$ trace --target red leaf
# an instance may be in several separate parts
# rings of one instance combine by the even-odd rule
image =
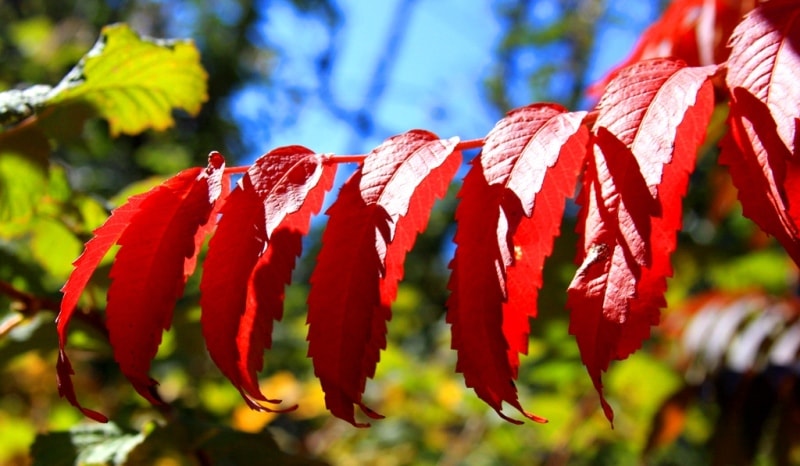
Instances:
[[[731,53],[727,66],[726,81],[729,89],[744,88],[761,101],[766,103],[775,122],[780,139],[793,155],[798,153],[795,144],[798,137],[796,130],[800,116],[800,88],[797,84],[797,76],[800,71],[800,7],[796,1],[782,1],[776,0],[761,5],[752,12],[738,25],[730,41]],[[746,115],[749,108],[744,106],[736,109]],[[738,105],[735,100],[731,106]]]
[[[639,61],[655,58],[668,57],[682,60],[691,66],[700,66],[723,63],[728,55],[728,49],[724,46],[743,14],[753,8],[753,0],[674,0],[669,5],[660,18],[642,33],[634,49],[626,59],[597,82],[591,85],[587,92],[591,95],[600,95],[608,84],[622,69]]]
[[[730,130],[723,141],[720,163],[728,166],[734,184],[737,188],[744,215],[751,219],[764,231],[776,237],[795,262],[800,265],[800,160],[789,152],[781,140],[774,120],[766,104],[741,87],[734,90],[728,121]]]
[[[459,352],[457,370],[464,373],[467,384],[505,419],[517,423],[502,413],[502,403],[506,402],[531,419],[541,422],[546,420],[523,411],[513,382],[517,377],[520,353],[527,353],[529,325],[528,318],[536,315],[538,291],[542,283],[542,267],[560,227],[566,198],[573,194],[577,176],[585,155],[588,130],[581,124],[585,113],[564,113],[564,109],[554,105],[538,104],[515,110],[497,124],[486,138],[481,156],[474,160],[459,196],[461,200],[456,213],[458,228],[455,238],[457,248],[450,266],[453,272],[448,286],[452,293],[448,301],[447,321],[452,325],[453,347]]]
[[[149,192],[117,241],[120,247],[110,272],[112,283],[109,288],[106,321],[115,358],[121,370],[139,393],[153,403],[159,402],[153,387],[157,383],[148,376],[151,361],[155,355],[161,340],[162,331],[169,328],[175,303],[181,294],[204,238],[196,234],[209,221],[215,202],[223,191],[222,182],[224,162],[219,154],[212,152],[207,169],[194,168],[183,171]]]
[[[107,252],[117,241],[119,237],[128,225],[131,217],[138,212],[140,205],[149,193],[130,197],[127,202],[113,211],[105,223],[95,230],[93,238],[86,243],[84,251],[73,264],[75,268],[62,289],[63,295],[59,313],[56,319],[59,342],[59,352],[56,369],[60,396],[66,397],[71,404],[81,410],[86,416],[101,422],[107,422],[107,418],[101,414],[83,407],[78,403],[71,377],[74,372],[65,350],[68,336],[67,330],[80,296],[88,283],[93,273]]]
[[[66,398],[87,416],[101,422],[106,422],[107,418],[101,414],[83,407],[78,403],[71,378],[74,372],[65,350],[68,326],[81,295],[93,273],[107,252],[120,238],[140,211],[145,201],[161,188],[160,187],[145,193],[131,197],[126,203],[114,210],[105,223],[95,230],[93,238],[88,241],[82,254],[74,263],[75,268],[62,289],[63,297],[59,314],[56,319],[60,346],[57,364],[57,375],[60,395]],[[205,173],[221,173],[224,166],[224,160],[218,152],[210,152],[209,157],[209,167]],[[218,195],[219,191],[225,189],[220,180],[221,174],[208,179],[209,196]],[[187,276],[191,274],[190,266],[196,262],[196,257],[190,257],[185,262],[183,275]],[[186,177],[185,173],[197,175],[201,169],[191,169],[164,183],[162,188],[179,177]],[[207,176],[200,174],[200,179]],[[199,244],[201,237],[195,241]]]
[[[201,284],[202,329],[210,355],[220,369],[240,391],[250,406],[256,409],[275,411],[259,405],[257,400],[279,404],[281,400],[268,400],[258,388],[257,372],[263,367],[263,350],[270,347],[273,321],[282,318],[284,288],[290,281],[296,260],[302,250],[302,237],[309,231],[311,215],[320,210],[325,192],[332,186],[336,170],[336,164],[325,164],[325,158],[303,147],[291,146],[276,149],[259,158],[248,170],[224,204],[217,231],[210,243]]]
[[[728,122],[730,130],[724,143],[720,163],[729,166],[733,181],[738,190],[744,213],[768,233],[776,237],[786,249],[796,263],[800,264],[800,188],[800,157],[798,153],[800,102],[800,91],[796,84],[796,77],[800,71],[800,11],[796,2],[774,1],[762,5],[752,12],[735,31],[731,41],[731,52],[726,80],[732,95]]]
[[[311,288],[308,299],[309,353],[325,394],[326,405],[333,414],[359,427],[368,426],[355,421],[354,405],[358,405],[364,413],[373,418],[381,417],[362,403],[366,380],[374,376],[380,352],[386,345],[386,321],[390,319],[390,306],[396,296],[398,282],[403,276],[403,260],[418,234],[427,223],[435,198],[443,196],[460,163],[460,153],[455,151],[457,140],[440,141],[433,133],[416,130],[389,139],[369,154],[363,164],[343,186],[338,198],[327,212],[329,220],[322,239],[322,247],[311,280]]]
[[[640,347],[643,340],[649,337],[650,326],[658,323],[666,277],[671,273],[669,257],[675,246],[675,235],[680,226],[682,197],[713,107],[713,93],[708,78],[717,67],[688,68],[678,61],[657,59],[638,63],[625,69],[610,83],[600,104],[593,139],[593,157],[589,158],[579,202],[582,206],[578,227],[583,237],[577,260],[581,264],[569,288],[568,307],[572,310],[570,332],[575,335],[584,362],[600,395],[604,411],[609,420],[613,420],[613,412],[602,394],[601,374],[613,359],[623,359]]]

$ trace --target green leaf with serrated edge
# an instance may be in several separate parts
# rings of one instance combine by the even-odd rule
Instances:
[[[199,112],[201,105],[207,98],[206,73],[200,64],[198,51],[190,40],[157,40],[140,37],[124,23],[103,27],[100,39],[81,61],[64,78],[53,90],[46,104],[57,104],[81,100],[91,103],[102,117],[109,121],[111,135],[136,134],[148,129],[163,130],[175,124],[171,114],[172,109],[181,109],[193,115]]]

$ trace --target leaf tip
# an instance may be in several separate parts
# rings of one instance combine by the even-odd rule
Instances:
[[[510,405],[517,409],[524,417],[535,422],[543,424],[549,422],[548,419],[538,416],[523,409],[521,405],[518,400],[514,400]],[[521,425],[525,422],[512,418],[502,412],[501,409],[494,409],[500,417],[508,422],[517,425]]]
[[[601,403],[604,414],[608,420],[610,424],[612,429],[614,428],[614,414],[613,410],[610,405],[601,394]]]
[[[345,395],[339,399],[326,393],[326,405],[331,413],[338,418],[348,422],[355,427],[361,428],[371,427],[371,423],[365,422],[364,423],[356,421],[355,405],[359,407],[363,414],[371,419],[378,420],[384,419],[385,416],[378,413],[364,404],[360,399],[354,400]]]
[[[614,428],[614,413],[613,409],[605,397],[603,391],[602,381],[600,380],[600,376],[598,373],[597,377],[592,377],[594,385],[599,396],[599,400],[604,414],[606,418],[609,422],[612,428]]]
[[[67,399],[70,404],[77,408],[86,416],[98,422],[107,423],[109,419],[101,413],[84,407],[78,402],[74,387],[70,377],[75,373],[66,354],[63,349],[59,351],[56,367],[56,371],[59,396]]]
[[[161,397],[157,390],[158,382],[154,379],[147,377],[142,377],[139,375],[125,374],[131,383],[131,384],[136,391],[138,393],[153,405],[158,406],[166,404],[164,400]]]
[[[538,423],[545,424],[549,422],[548,418],[541,417],[531,413],[522,410],[522,414],[527,418],[533,421]]]
[[[358,405],[364,414],[371,418],[372,419],[378,420],[383,419],[386,417],[385,416],[378,413],[365,405],[364,404],[359,402]]]
[[[287,407],[283,408],[274,408],[265,406],[252,400],[247,397],[244,397],[245,402],[252,410],[257,411],[269,413],[281,414],[285,414],[296,410],[300,407],[298,404],[291,405]],[[275,404],[279,403],[283,400],[268,400],[271,402],[276,402]]]
[[[299,406],[297,403],[284,408],[276,408],[264,406],[262,402],[278,405],[284,401],[280,399],[270,399],[265,397],[257,388],[253,393],[245,387],[236,387],[238,388],[243,399],[250,409],[257,411],[280,414],[285,414],[297,410]]]
[[[517,419],[511,417],[503,413],[501,410],[497,409],[496,412],[501,418],[510,423],[517,425],[521,425],[524,423],[523,422]]]

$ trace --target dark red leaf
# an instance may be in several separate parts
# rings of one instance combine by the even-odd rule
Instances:
[[[311,280],[311,289],[308,299],[309,353],[325,394],[326,405],[333,414],[357,426],[368,426],[355,421],[354,404],[372,419],[381,417],[361,402],[367,379],[373,377],[380,352],[386,345],[386,321],[390,319],[390,307],[396,295],[398,282],[403,276],[403,261],[417,234],[427,223],[435,198],[443,196],[460,163],[460,153],[454,151],[457,140],[443,141],[430,132],[415,130],[389,139],[369,154],[363,164],[343,186],[337,199],[327,212],[329,220],[322,239],[322,247]]]
[[[447,320],[452,326],[453,346],[458,352],[457,370],[464,373],[467,384],[505,419],[517,423],[502,413],[502,403],[507,402],[528,418],[541,422],[545,420],[524,411],[520,404],[514,382],[517,377],[520,353],[527,353],[529,325],[528,318],[536,315],[538,291],[542,282],[542,267],[560,227],[566,198],[573,194],[577,176],[585,155],[588,130],[581,124],[585,113],[565,113],[564,109],[554,105],[538,104],[515,110],[497,124],[486,138],[481,156],[475,160],[464,181],[456,216],[458,227],[455,238],[457,248],[452,262]]]
[[[737,28],[731,39],[731,53],[726,80],[732,95],[728,122],[730,130],[724,143],[719,162],[729,167],[743,207],[743,213],[757,223],[761,229],[777,238],[795,261],[800,265],[800,192],[798,188],[800,168],[798,121],[800,114],[800,91],[795,81],[800,69],[800,9],[795,1],[774,1],[758,6]]]
[[[222,181],[224,162],[219,154],[214,153],[210,158],[209,165],[205,170],[198,168],[183,171],[152,190],[142,202],[117,242],[121,246],[110,272],[112,282],[109,288],[106,318],[110,341],[121,370],[139,393],[153,403],[160,402],[152,387],[157,383],[148,376],[151,361],[157,352],[163,331],[169,328],[175,303],[182,292],[204,238],[198,237],[197,232],[209,221],[215,202],[223,190]]]
[[[325,157],[300,146],[290,146],[276,149],[259,158],[248,170],[222,207],[219,225],[210,243],[200,287],[203,332],[210,355],[220,369],[242,393],[249,405],[256,409],[275,411],[260,405],[258,401],[277,403],[281,401],[267,399],[258,388],[257,372],[263,367],[263,350],[270,347],[273,321],[282,318],[284,287],[289,283],[296,259],[302,252],[302,237],[308,232],[311,216],[321,208],[324,194],[332,186],[337,165],[325,163]]]
[[[582,206],[578,227],[582,235],[582,244],[577,258],[580,266],[569,288],[568,306],[572,310],[570,332],[575,335],[584,362],[600,395],[606,417],[613,420],[613,412],[602,394],[601,373],[607,369],[611,360],[624,358],[640,347],[643,340],[649,337],[650,326],[658,322],[666,278],[671,272],[669,257],[675,246],[675,235],[680,226],[682,197],[713,107],[713,95],[708,78],[717,67],[689,68],[676,60],[656,59],[639,63],[625,69],[610,83],[600,103],[593,139],[593,156],[589,158],[579,202]]]

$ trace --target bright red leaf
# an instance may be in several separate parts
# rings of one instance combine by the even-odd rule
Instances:
[[[794,1],[773,1],[760,6],[745,18],[733,34],[731,41],[731,55],[728,63],[726,82],[732,94],[728,121],[730,129],[719,162],[728,165],[743,208],[743,213],[754,221],[766,232],[776,237],[787,250],[796,263],[800,264],[800,169],[798,146],[800,139],[800,89],[797,85],[797,77],[800,72],[800,9]]]
[[[201,323],[209,353],[216,364],[238,389],[251,407],[269,411],[274,410],[259,405],[258,401],[276,403],[281,401],[267,399],[258,388],[257,374],[263,367],[263,350],[270,347],[273,321],[282,318],[284,288],[289,282],[297,257],[302,253],[302,237],[308,233],[311,216],[320,210],[325,192],[332,187],[337,165],[325,163],[325,157],[297,145],[273,150],[261,157],[251,166],[222,206],[219,225],[210,243],[201,283]]]
[[[146,276],[126,276],[111,285],[119,292],[120,288],[132,287],[143,297],[150,291],[158,292],[163,287],[182,288],[195,263],[199,245],[204,240],[195,234],[208,219],[211,207],[223,189],[221,177],[225,161],[219,153],[213,151],[209,156],[209,165],[205,170],[198,168],[185,170],[149,192],[131,197],[125,204],[114,210],[106,222],[94,232],[94,237],[88,242],[82,255],[74,262],[75,268],[62,289],[64,294],[57,319],[60,348],[57,366],[59,393],[91,418],[105,422],[105,416],[79,406],[70,377],[74,373],[65,351],[68,326],[79,299],[94,271],[110,248],[116,244],[134,244],[126,247],[122,266],[117,265],[119,254],[112,269],[129,266],[126,261],[136,260],[136,255],[127,254],[128,248],[149,250],[133,268],[144,267],[168,256],[165,251],[183,254],[174,258],[173,271],[159,277],[167,282],[158,282],[156,288],[149,288]],[[126,316],[131,317],[127,305],[136,302],[121,302],[116,298],[112,299],[109,292],[107,315],[110,338],[117,357],[129,362],[128,356],[139,369],[144,364],[144,376],[139,376],[134,385],[140,393],[154,401],[147,388],[151,382],[145,373],[160,340],[160,329],[139,329],[143,334],[145,348],[138,347],[135,341],[130,348],[127,337],[135,338],[142,335],[125,335],[121,338],[116,326],[112,334],[112,323],[123,321]],[[166,312],[169,317],[174,300],[152,311],[157,319],[169,326],[169,318],[163,320],[159,312]],[[173,244],[165,244],[160,235],[170,232]],[[141,230],[154,230],[154,236],[136,237]],[[154,212],[175,213],[175,218],[157,216]],[[142,309],[133,309],[132,321],[140,319],[142,315],[134,313]],[[141,356],[153,353],[143,363]],[[135,373],[126,365],[126,375]],[[121,313],[124,319],[116,319],[115,312]],[[140,324],[148,324],[147,320],[141,318]]]
[[[390,307],[396,296],[398,281],[403,277],[403,259],[413,245],[416,235],[426,226],[435,198],[443,196],[460,163],[460,153],[455,150],[457,139],[443,141],[430,132],[415,130],[391,138],[367,155],[364,163],[343,186],[337,199],[327,212],[329,220],[322,238],[322,247],[311,280],[311,288],[308,299],[309,353],[325,394],[326,405],[333,414],[357,426],[367,426],[355,421],[354,404],[372,419],[381,417],[361,402],[367,379],[374,376],[380,352],[386,345],[386,322],[391,318]]]
[[[456,213],[457,229],[455,237],[456,251],[450,266],[452,270],[447,320],[452,325],[453,347],[459,352],[457,370],[464,373],[467,386],[473,387],[478,395],[508,421],[517,422],[502,413],[502,402],[507,403],[529,418],[541,422],[545,420],[527,412],[521,407],[514,382],[517,377],[520,353],[528,353],[529,318],[536,315],[538,291],[542,283],[542,268],[559,230],[566,199],[573,194],[578,172],[584,160],[589,131],[581,124],[585,113],[565,113],[565,109],[555,105],[538,104],[515,110],[498,123],[486,138],[481,156],[475,159],[459,194],[460,202]]]
[[[600,395],[604,411],[609,420],[613,420],[613,412],[602,394],[601,373],[607,369],[611,360],[624,358],[637,349],[650,333],[650,326],[658,323],[666,276],[670,275],[669,257],[675,246],[675,235],[681,224],[681,200],[713,107],[713,93],[708,79],[717,67],[689,68],[679,61],[656,59],[635,64],[623,70],[609,85],[600,103],[592,141],[593,149],[585,174],[579,202],[582,206],[578,228],[583,237],[577,260],[581,264],[569,288],[568,306],[571,310],[570,332],[575,335],[583,361]]]
[[[73,263],[75,268],[62,289],[63,295],[59,313],[56,320],[59,339],[59,353],[57,363],[57,373],[59,393],[62,397],[66,397],[70,403],[77,407],[87,416],[101,422],[106,422],[107,418],[101,414],[81,406],[77,399],[71,378],[74,372],[65,350],[68,337],[68,327],[77,306],[79,298],[89,281],[93,273],[107,252],[117,241],[124,230],[128,225],[131,218],[139,209],[140,205],[148,193],[130,197],[125,204],[114,210],[104,224],[95,230],[93,238],[86,243],[84,251]]]
[[[673,0],[659,19],[646,29],[639,39],[634,49],[625,60],[588,89],[590,94],[599,96],[619,71],[639,61],[655,58],[669,57],[682,60],[690,66],[702,66],[723,63],[728,55],[727,41],[742,16],[753,8],[754,0]]]
[[[217,153],[211,157],[208,169],[197,168],[185,170],[149,192],[117,241],[120,246],[110,272],[112,282],[109,288],[106,312],[106,323],[115,358],[124,374],[140,394],[155,403],[159,401],[152,388],[157,383],[148,376],[151,361],[157,351],[164,330],[168,329],[171,323],[173,309],[192,270],[186,265],[194,265],[204,238],[196,235],[209,220],[216,201],[222,192],[222,177],[225,163]]]

